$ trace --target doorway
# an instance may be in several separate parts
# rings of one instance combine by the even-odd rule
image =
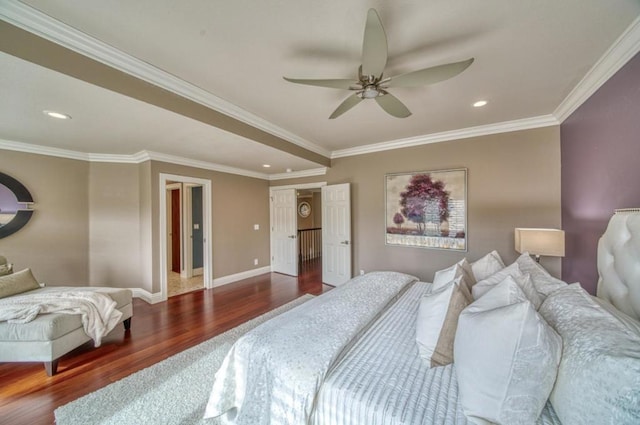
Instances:
[[[321,275],[322,269],[322,209],[321,188],[312,188],[310,189],[302,189],[296,190],[297,235],[298,247],[298,270],[299,274],[306,274]]]
[[[161,294],[163,299],[195,290],[212,287],[211,280],[211,238],[210,234],[211,224],[211,185],[209,180],[198,179],[189,177],[161,174],[160,189],[160,204],[165,208],[160,208],[161,282]]]
[[[321,267],[323,282],[334,286],[342,284],[351,278],[351,264],[350,195],[349,184],[327,186],[325,182],[275,187],[270,188],[271,208],[271,261],[272,271],[297,277],[302,267]],[[312,220],[305,225],[300,225],[310,216],[314,209],[313,202],[314,193],[320,189],[317,206],[317,220]],[[303,229],[309,225],[314,226],[321,223],[317,230]],[[304,238],[311,239],[306,242]],[[309,246],[304,245],[308,242]]]

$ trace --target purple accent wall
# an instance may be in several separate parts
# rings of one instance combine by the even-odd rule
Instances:
[[[566,233],[566,254],[562,263],[562,278],[568,282],[580,282],[590,293],[595,294],[598,276],[596,262],[598,241],[615,209],[622,208],[640,207],[640,54],[636,54],[630,61],[602,86],[561,125],[561,167],[562,227]]]

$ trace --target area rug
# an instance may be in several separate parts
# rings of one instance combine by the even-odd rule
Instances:
[[[263,322],[311,299],[313,295],[305,295],[295,300],[187,350],[56,409],[55,414],[56,425],[73,425],[110,424],[115,425],[174,424],[179,425],[196,424],[211,425],[219,423],[216,419],[203,420],[202,416],[213,384],[214,375],[233,343],[246,332]]]

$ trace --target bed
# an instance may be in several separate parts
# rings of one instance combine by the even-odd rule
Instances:
[[[640,424],[640,211],[620,210],[613,216],[599,244],[598,266],[600,274],[597,298],[587,294],[578,284],[568,284],[551,276],[526,253],[506,267],[495,251],[470,264],[465,260],[437,273],[430,284],[401,273],[383,272],[361,276],[254,329],[235,343],[216,375],[205,415],[232,424],[296,424],[329,425],[515,423],[560,424]]]

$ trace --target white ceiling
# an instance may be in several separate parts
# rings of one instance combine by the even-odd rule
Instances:
[[[25,0],[27,4],[64,24],[197,87],[260,119],[291,141],[328,155],[356,149],[368,145],[538,117],[549,117],[620,36],[640,15],[639,0],[544,0],[524,2],[508,0],[462,1],[438,0],[368,1],[312,0],[226,1],[121,0],[108,2]],[[282,173],[287,168],[306,171],[319,165],[159,108],[0,53],[0,114],[0,139],[90,153],[131,154],[144,150],[235,167],[257,173]],[[389,60],[385,74],[392,75],[474,57],[475,63],[456,78],[423,88],[391,90],[414,114],[402,120],[387,115],[373,101],[364,102],[334,121],[327,117],[350,92],[285,83],[282,76],[301,78],[354,78],[359,64],[366,11],[375,6],[385,27],[389,44]],[[69,122],[53,122],[42,114],[42,109],[56,109],[74,116]],[[490,103],[481,109],[470,105],[481,98]],[[274,166],[268,170],[262,168],[263,162]]]

